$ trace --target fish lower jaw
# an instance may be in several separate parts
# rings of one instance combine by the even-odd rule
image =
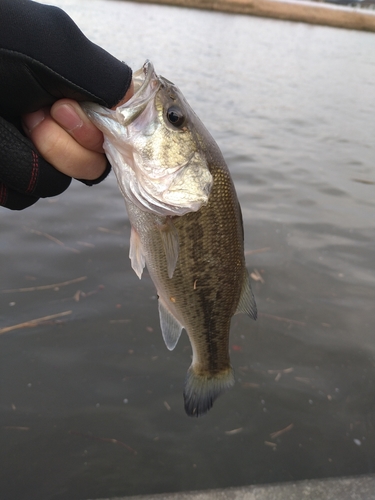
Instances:
[[[214,373],[200,370],[193,364],[189,369],[186,376],[184,392],[185,411],[188,416],[197,417],[201,416],[207,413],[213,405],[214,401],[225,391],[232,387],[235,383],[233,370],[230,366],[221,371]]]

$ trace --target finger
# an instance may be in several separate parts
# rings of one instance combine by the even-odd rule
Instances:
[[[61,99],[53,104],[50,111],[51,117],[65,130],[82,146],[87,149],[101,153],[104,152],[102,147],[103,141],[103,134],[94,125],[83,111],[77,102],[70,99]]]
[[[101,177],[107,166],[107,161],[105,155],[99,152],[90,150],[78,143],[72,135],[60,126],[50,115],[45,109],[24,116],[23,119],[26,132],[28,136],[36,147],[42,157],[59,171],[71,177],[82,179],[93,180]]]

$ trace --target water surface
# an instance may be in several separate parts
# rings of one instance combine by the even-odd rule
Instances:
[[[71,310],[70,314],[36,327],[26,327],[0,335],[0,487],[2,500],[71,500],[233,486],[374,472],[375,298],[375,192],[374,141],[375,92],[373,82],[375,59],[373,34],[226,14],[124,2],[54,0],[70,14],[89,37],[137,70],[147,57],[152,60],[158,73],[176,82],[217,141],[233,175],[244,215],[246,257],[260,314],[257,323],[240,314],[232,320],[231,354],[237,385],[219,399],[205,419],[189,419],[183,411],[182,388],[192,349],[185,333],[173,353],[167,350],[161,337],[154,286],[146,273],[140,282],[130,267],[128,256],[130,227],[114,176],[93,189],[76,182],[59,198],[41,201],[21,214],[0,209],[0,328]],[[42,290],[34,288],[81,278],[85,280]],[[3,291],[23,288],[31,291]]]

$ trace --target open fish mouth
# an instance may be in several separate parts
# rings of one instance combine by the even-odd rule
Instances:
[[[138,116],[144,112],[148,105],[154,98],[162,83],[159,78],[155,73],[153,65],[150,61],[146,60],[143,66],[133,74],[134,90],[134,95],[126,102],[115,109],[116,116],[119,123],[125,126],[129,124],[138,118]],[[141,121],[141,125],[143,128],[145,122],[153,119],[153,116],[149,116]]]

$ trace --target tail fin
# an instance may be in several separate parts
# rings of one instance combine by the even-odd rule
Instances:
[[[195,372],[193,364],[189,369],[186,376],[184,394],[185,410],[188,416],[197,417],[201,416],[207,413],[213,405],[214,402],[220,394],[234,385],[234,374],[233,370],[230,366],[226,369],[216,374],[212,375],[209,374],[201,375]]]

